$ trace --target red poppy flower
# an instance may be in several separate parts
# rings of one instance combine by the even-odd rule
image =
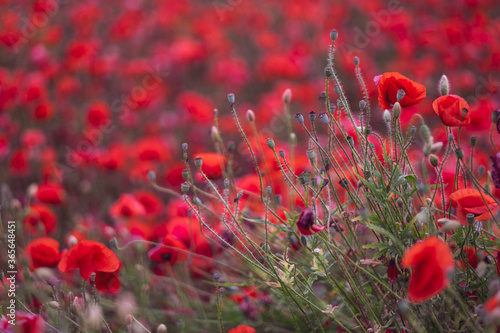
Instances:
[[[438,98],[433,102],[432,106],[437,115],[439,116],[444,125],[449,126],[461,126],[468,125],[471,121],[468,103],[462,98],[456,95],[446,95]]]
[[[23,225],[26,231],[28,231],[30,234],[37,235],[39,231],[40,224],[42,225],[44,230],[46,234],[52,233],[55,229],[57,222],[57,217],[55,213],[47,205],[38,203],[33,203],[30,207],[29,211],[23,220]]]
[[[225,165],[225,157],[216,153],[202,153],[195,156],[202,158],[202,163],[201,170],[206,174],[209,179],[218,179],[222,177],[223,168],[221,167]]]
[[[171,153],[167,146],[161,139],[157,138],[145,138],[136,142],[133,148],[137,157],[139,161],[166,161],[171,157]]]
[[[186,262],[189,256],[185,251],[187,251],[187,248],[185,244],[174,236],[166,235],[162,241],[163,246],[159,245],[149,251],[148,255],[151,260],[158,262],[169,262],[171,266],[178,262],[179,263]],[[185,250],[184,251],[179,251],[175,249]]]
[[[35,314],[27,313],[22,311],[16,310],[15,313],[16,316],[15,325],[10,325],[10,317],[3,316],[0,320],[0,332],[7,333],[19,333],[17,332],[26,333],[45,333],[45,322],[41,316]]]
[[[28,155],[26,150],[22,149],[17,149],[12,152],[9,159],[9,170],[12,175],[23,176],[29,174],[30,170],[30,165]]]
[[[59,251],[59,242],[54,239],[50,238],[39,238],[29,243],[25,250],[25,251],[29,257],[30,266],[32,270],[42,267],[55,267],[58,263],[61,258],[61,255]]]
[[[474,215],[476,220],[481,221],[485,221],[490,219],[493,217],[492,213],[495,213],[498,208],[498,205],[493,198],[475,189],[464,189],[453,192],[450,196],[450,199],[456,203],[457,207],[457,220],[463,225],[468,225],[466,215],[470,213]]]
[[[120,217],[125,218],[138,217],[142,217],[146,215],[146,210],[143,204],[136,199],[135,197],[130,194],[122,194],[120,198],[111,205],[110,210],[110,215],[116,218]]]
[[[66,198],[66,192],[63,186],[59,184],[55,183],[46,183],[39,185],[35,196],[41,202],[49,204],[58,205],[62,204]]]
[[[155,217],[161,213],[163,207],[163,203],[159,197],[153,193],[149,191],[145,190],[136,190],[134,193],[134,197],[142,204],[145,209],[146,215],[150,217]]]
[[[120,271],[122,266],[121,261],[119,267],[116,271],[110,272],[104,272],[100,271],[96,272],[95,282],[95,286],[98,291],[105,293],[114,294],[120,291],[121,287],[119,276]]]
[[[111,111],[109,107],[105,102],[101,101],[96,101],[91,104],[88,110],[87,115],[87,119],[89,124],[95,127],[101,128],[100,127],[109,125],[111,117]]]
[[[494,296],[489,299],[484,305],[484,310],[489,314],[493,313],[493,311],[497,310],[500,306],[500,292],[497,292]]]
[[[229,330],[228,333],[256,333],[256,330],[252,327],[245,325],[240,325],[235,328]]]
[[[382,74],[377,83],[378,87],[379,98],[378,96],[379,105],[382,110],[391,109],[397,100],[397,92],[402,89],[405,93],[404,97],[399,102],[402,108],[409,107],[420,103],[426,96],[426,89],[423,85],[413,81],[406,77],[396,72],[390,72]]]
[[[75,245],[67,252],[63,255],[58,267],[61,272],[68,272],[78,268],[82,278],[88,281],[92,273],[102,272],[109,273],[117,271],[122,264],[114,252],[107,248],[104,244],[95,241],[83,240]]]
[[[464,247],[463,252],[463,254],[467,261],[467,264],[462,260],[457,261],[457,266],[462,269],[467,269],[468,265],[469,266],[475,269],[478,265],[478,259],[475,248],[470,247]],[[462,259],[461,255],[459,259]]]
[[[189,116],[191,120],[200,123],[205,123],[209,122],[213,120],[213,115],[214,105],[210,100],[203,96],[197,93],[193,92],[185,92],[178,96],[178,103],[180,108],[186,111]]]
[[[303,210],[299,216],[296,224],[301,234],[306,235],[311,235],[317,233],[326,229],[326,225],[322,226],[316,225],[314,224],[315,220],[315,216],[313,211],[309,208],[307,208]]]
[[[402,264],[406,268],[411,267],[413,269],[409,284],[408,295],[409,300],[413,302],[422,302],[432,297],[445,289],[449,285],[448,275],[448,271],[453,269],[453,257],[450,249],[446,243],[435,236],[432,236],[420,242],[419,242],[406,251],[403,257]]]

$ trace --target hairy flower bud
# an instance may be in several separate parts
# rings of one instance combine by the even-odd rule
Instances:
[[[359,61],[360,61],[359,57],[355,56],[353,59],[353,61],[356,67],[357,66],[359,65]]]
[[[338,33],[334,28],[333,31],[332,29],[330,33],[330,37],[332,41],[332,42],[336,42],[335,41],[338,37]]]
[[[430,130],[428,126],[424,124],[420,128],[420,134],[424,141],[428,144],[432,143],[431,142],[431,137]]]
[[[266,142],[268,146],[270,149],[274,149],[275,147],[275,143],[273,139],[269,138],[268,138]]]
[[[389,123],[391,120],[391,113],[387,110],[385,110],[383,114],[383,118],[385,122]]]
[[[303,118],[302,114],[298,113],[296,113],[295,117],[300,124],[303,124],[304,122],[304,116]]]
[[[398,119],[400,117],[401,113],[401,106],[399,102],[396,102],[393,107],[393,114],[395,119]]]
[[[433,154],[432,153],[429,157],[430,164],[434,167],[436,168],[438,166],[439,162],[439,160],[437,156]]]
[[[285,152],[282,148],[278,153],[280,157],[284,159],[285,157]]]
[[[254,122],[255,118],[255,115],[253,111],[251,110],[247,110],[246,117],[248,121],[253,122]]]
[[[200,157],[196,157],[194,161],[195,165],[199,168],[201,168],[201,167],[203,163],[202,158]]]
[[[361,100],[359,103],[359,106],[360,110],[364,110],[366,107],[366,102],[365,100]]]
[[[234,104],[235,102],[235,95],[233,93],[229,93],[227,96],[229,103]]]
[[[287,88],[289,89],[286,89],[283,93],[282,97],[283,101],[285,104],[289,104],[291,100],[292,94],[291,89]]]
[[[325,66],[324,72],[326,77],[328,77],[332,76],[333,73],[331,68],[332,67],[328,66],[326,68]]]
[[[449,93],[449,82],[447,77],[443,74],[440,79],[439,86],[439,88],[441,96],[448,95]]]

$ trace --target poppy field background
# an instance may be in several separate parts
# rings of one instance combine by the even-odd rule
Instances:
[[[424,1],[281,1],[218,0],[210,1],[128,0],[122,1],[0,0],[0,197],[1,201],[0,260],[0,332],[413,332],[448,332],[497,331],[500,318],[499,240],[500,157],[500,7],[497,0]],[[10,260],[15,260],[15,284],[10,281]],[[8,310],[13,299],[17,311]]]

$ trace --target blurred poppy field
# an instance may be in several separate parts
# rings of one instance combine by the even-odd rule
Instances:
[[[355,0],[351,1],[173,0],[0,0],[0,333],[99,332],[244,332],[498,332],[500,328],[500,3],[496,0]]]

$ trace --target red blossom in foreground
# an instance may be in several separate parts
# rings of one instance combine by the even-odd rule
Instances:
[[[42,267],[55,267],[58,263],[61,258],[61,255],[59,251],[59,242],[54,239],[43,237],[35,240],[29,243],[25,251],[29,257],[29,261],[31,269],[36,269]]]
[[[450,249],[446,243],[435,236],[432,236],[416,244],[406,251],[403,257],[402,265],[407,268],[412,267],[412,273],[409,284],[408,295],[409,300],[416,303],[425,301],[429,299],[444,290],[449,285],[448,275],[448,271],[453,270],[453,257]]]
[[[122,265],[115,253],[109,249],[103,244],[94,241],[82,240],[71,248],[62,258],[58,266],[59,270],[62,272],[69,272],[77,268],[79,269],[81,277],[88,282],[92,273],[96,273],[96,289],[106,292],[107,291],[98,288],[107,282],[101,281],[101,277],[104,277],[107,281],[110,277],[99,273],[113,273],[118,271]]]
[[[443,124],[447,126],[461,126],[468,125],[471,121],[468,103],[461,97],[456,95],[446,95],[438,98],[433,102],[432,106],[435,112],[440,118]]]
[[[186,262],[190,255],[183,251],[187,251],[187,248],[185,244],[174,236],[166,235],[162,241],[162,245],[159,245],[150,250],[148,253],[149,258],[154,261],[159,262],[169,262],[171,266],[178,262],[179,263]],[[184,250],[182,251],[175,250],[177,249]]]
[[[110,210],[110,216],[117,218],[123,218],[142,217],[146,215],[146,209],[143,204],[132,195],[130,194],[122,194],[118,200],[111,205]]]
[[[476,220],[481,221],[485,221],[491,219],[498,208],[498,205],[493,198],[475,189],[463,189],[454,192],[450,195],[450,199],[456,203],[457,207],[457,220],[463,225],[468,225],[466,215],[470,213],[474,215]]]
[[[235,328],[229,330],[228,333],[256,333],[256,330],[252,327],[245,325],[240,325]]]
[[[316,225],[314,224],[315,220],[315,216],[313,211],[309,208],[307,208],[302,211],[297,220],[297,226],[301,234],[306,235],[312,235],[326,229],[326,226],[322,226]]]
[[[24,312],[22,311],[16,310],[15,315],[15,325],[12,325],[8,322],[11,320],[10,317],[3,316],[0,320],[0,332],[5,333],[45,333],[45,322],[41,316]]]
[[[404,97],[399,102],[402,108],[409,107],[420,103],[426,96],[426,89],[423,85],[413,81],[406,77],[396,72],[388,72],[379,77],[377,85],[379,95],[378,97],[379,105],[382,110],[389,109],[397,102],[397,95],[399,90],[403,90],[405,93]]]

